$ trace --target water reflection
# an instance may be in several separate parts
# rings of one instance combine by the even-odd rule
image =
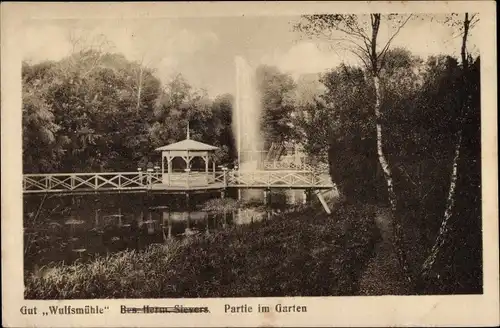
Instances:
[[[82,197],[74,200],[75,197],[56,198],[47,201],[40,207],[40,198],[25,199],[25,265],[26,269],[54,262],[72,263],[76,260],[85,260],[97,254],[106,254],[128,249],[140,250],[154,243],[162,243],[171,239],[180,239],[202,234],[208,235],[232,225],[250,224],[270,217],[272,211],[269,204],[265,206],[261,204],[253,208],[237,209],[233,211],[207,212],[197,209],[190,209],[181,199],[173,197],[165,199],[140,198],[136,195],[121,196]],[[191,204],[200,204],[203,200],[191,199]],[[39,206],[42,210],[37,214]]]

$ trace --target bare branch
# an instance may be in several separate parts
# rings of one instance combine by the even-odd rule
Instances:
[[[398,27],[396,31],[389,39],[377,57],[377,61],[378,60],[380,59],[380,63],[379,68],[380,70],[382,68],[385,61],[385,56],[392,42],[399,33],[401,29],[405,26],[412,16],[412,14],[410,14],[404,22]]]
[[[426,197],[427,199],[427,197],[431,192],[432,191],[434,190],[435,186],[431,186],[431,188],[427,191],[428,192],[424,194],[421,198],[423,201]]]
[[[355,25],[357,26],[354,26],[358,32],[358,33],[363,39],[368,40],[369,40],[369,37],[359,25]]]
[[[395,167],[397,168],[403,173],[407,176],[409,182],[411,182],[414,186],[418,187],[417,183],[415,183],[415,182],[404,168],[402,165],[397,166]]]
[[[477,14],[473,14],[470,19],[470,22],[469,29],[472,29],[480,20]]]
[[[395,31],[385,44],[380,53],[377,50],[377,41],[382,19],[380,12],[369,15],[368,22],[361,22],[357,15],[309,15],[303,16],[304,22],[296,24],[296,29],[304,33],[309,36],[318,36],[331,42],[338,42],[343,41],[351,46],[350,52],[360,59],[367,69],[374,74],[378,74],[385,60],[385,56],[393,41],[403,28],[413,16],[412,14],[400,21]],[[333,32],[343,33],[346,37],[336,37]],[[366,31],[365,25],[371,26],[371,33]]]
[[[369,37],[363,30],[360,26],[358,22],[355,23],[347,24],[346,23],[346,27],[351,31],[347,33],[350,34],[348,35],[354,36],[360,39],[365,40],[370,40]]]
[[[366,68],[369,68],[370,67],[369,64],[363,56],[359,54],[355,51],[351,51],[351,53],[358,57],[363,63],[364,64]]]
[[[410,14],[404,22],[398,27],[396,31],[389,39],[378,56],[379,57],[386,53],[391,44],[394,39],[399,33],[400,31],[407,23],[412,17],[412,14]]]

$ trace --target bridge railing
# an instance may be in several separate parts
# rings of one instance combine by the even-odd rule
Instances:
[[[283,170],[279,171],[264,171],[229,171],[206,173],[201,172],[177,173],[172,174],[167,177],[158,172],[129,172],[107,173],[82,173],[60,174],[27,174],[23,176],[23,192],[28,193],[52,192],[93,191],[120,190],[136,190],[153,189],[155,185],[164,184],[166,178],[169,186],[203,186],[215,184],[221,187],[281,187],[326,188],[332,185],[328,175],[320,174],[310,171]]]
[[[263,166],[264,170],[303,170],[312,171],[313,167],[305,163],[299,163],[284,161],[264,161]]]
[[[298,163],[291,161],[264,161],[262,165],[264,170],[289,170],[321,172],[328,172],[329,170],[328,164],[320,163],[313,165],[302,162]]]
[[[155,173],[129,172],[121,172],[119,173],[82,173],[60,174],[27,174],[23,176],[23,191],[27,193],[34,192],[51,192],[74,191],[109,190],[127,190],[142,189],[146,188],[152,184],[161,183],[161,174]]]
[[[310,171],[293,171],[295,170],[285,171],[241,171],[231,172],[228,176],[228,186],[263,187],[276,187],[280,186],[293,187],[302,187],[306,188],[315,187],[326,187],[332,185],[328,176],[318,175]]]
[[[223,185],[227,185],[227,175],[228,175],[227,171],[222,171],[224,172],[215,172],[214,177],[214,183],[222,183]]]

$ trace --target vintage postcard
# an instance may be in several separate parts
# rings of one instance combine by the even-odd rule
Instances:
[[[496,14],[494,1],[446,2],[278,2],[82,3],[1,3],[2,255],[2,324],[6,327],[260,327],[358,326],[482,326],[499,325]]]

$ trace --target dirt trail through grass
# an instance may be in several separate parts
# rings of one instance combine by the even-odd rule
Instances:
[[[408,288],[403,278],[398,262],[397,258],[392,245],[392,228],[390,211],[386,209],[378,209],[375,220],[380,231],[381,237],[380,241],[375,246],[374,255],[368,264],[366,269],[361,278],[360,283],[360,288],[359,293],[362,295],[400,295],[408,293]]]

